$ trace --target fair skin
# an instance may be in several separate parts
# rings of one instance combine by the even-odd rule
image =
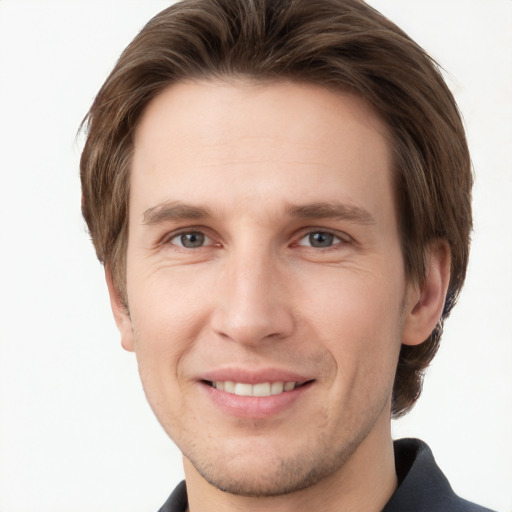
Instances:
[[[182,451],[191,511],[271,510],[282,511],[380,511],[396,488],[390,421],[391,391],[401,343],[418,344],[427,338],[440,317],[449,277],[449,256],[444,243],[432,244],[424,286],[419,286],[405,277],[393,193],[388,130],[366,103],[353,95],[331,92],[316,86],[283,82],[262,85],[240,80],[228,82],[212,81],[178,83],[168,88],[149,104],[136,131],[132,168],[126,281],[128,314],[106,269],[112,305],[124,348],[135,352],[146,396],[160,423]]]

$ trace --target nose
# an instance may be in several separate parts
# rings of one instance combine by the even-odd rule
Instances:
[[[260,344],[264,341],[274,341],[288,337],[293,332],[294,324],[292,301],[288,293],[290,283],[286,280],[286,269],[276,261],[269,250],[260,250],[234,252],[227,260],[219,278],[218,294],[212,320],[212,327],[218,335],[241,344],[250,345]]]

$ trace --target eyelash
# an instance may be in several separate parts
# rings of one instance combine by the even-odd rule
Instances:
[[[344,233],[340,234],[326,229],[310,229],[306,231],[302,231],[299,237],[289,246],[294,247],[303,247],[309,250],[313,250],[317,249],[326,251],[330,249],[334,249],[341,245],[349,244],[352,240],[350,236]],[[208,236],[203,228],[191,228],[174,233],[167,237],[162,241],[163,245],[172,245],[182,250],[188,251],[196,249],[207,248],[213,246],[221,247],[221,243],[213,243],[212,237]],[[311,237],[315,235],[319,235],[330,239],[331,244],[323,247],[300,243],[305,239],[309,237],[309,241],[312,242]],[[186,235],[194,235],[199,236],[201,244],[195,247],[186,247],[183,243],[183,237]],[[174,243],[173,240],[180,238],[180,243]],[[206,246],[203,242],[207,242]]]

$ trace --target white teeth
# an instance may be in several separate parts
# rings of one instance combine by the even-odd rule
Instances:
[[[230,393],[234,394],[235,392],[235,383],[231,381],[225,381],[224,384],[224,391]],[[222,386],[222,383],[221,384]]]
[[[252,396],[252,390],[253,386],[251,384],[241,383],[236,382],[234,390],[234,394],[241,396]]]
[[[211,383],[213,387],[225,392],[242,396],[249,396],[264,397],[279,394],[285,391],[292,391],[297,385],[297,383],[293,381],[285,382],[265,382],[252,385],[253,384],[229,381],[216,381]]]
[[[269,396],[271,393],[271,384],[269,383],[257,383],[259,384],[254,384],[252,387],[252,396]]]
[[[284,383],[282,382],[274,382],[271,384],[271,388],[270,393],[273,395],[282,393],[284,389]]]

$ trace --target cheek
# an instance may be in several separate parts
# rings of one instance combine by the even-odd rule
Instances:
[[[327,349],[332,355],[341,373],[347,376],[358,371],[370,374],[385,371],[385,375],[394,372],[401,342],[403,289],[404,285],[403,277],[395,271],[394,279],[382,279],[383,272],[345,271],[333,272],[323,278],[319,274],[302,286],[303,303],[309,320],[318,338],[322,339]]]
[[[354,328],[356,332],[351,332],[353,338],[359,338],[358,333],[374,331],[375,335],[379,336],[389,331],[392,326],[396,327],[397,321],[400,317],[405,287],[404,278],[397,272],[393,272],[391,276],[380,270],[371,271],[358,269],[335,268],[327,271],[321,269],[314,272],[301,272],[297,279],[296,294],[301,297],[302,307],[316,322],[324,324],[325,328],[338,328],[344,331]]]
[[[180,267],[174,267],[165,263],[147,268],[140,265],[136,272],[131,273],[135,276],[128,284],[128,294],[130,310],[140,318],[138,323],[140,330],[170,330],[176,333],[182,330],[186,331],[191,328],[204,308],[213,286],[215,286],[215,272],[205,272],[203,268],[192,265]]]
[[[160,374],[180,376],[182,360],[191,349],[207,322],[208,311],[205,305],[207,287],[204,282],[199,286],[198,279],[186,274],[167,271],[160,271],[149,275],[140,272],[138,279],[132,282],[128,292],[130,310],[134,332],[135,348],[141,374],[146,381],[152,378],[158,379]]]
[[[157,418],[167,432],[174,432],[185,413],[185,403],[183,399],[185,391],[183,376],[183,366],[197,336],[196,322],[193,313],[182,299],[169,300],[168,296],[152,290],[152,294],[147,294],[148,300],[144,301],[145,294],[141,293],[133,305],[132,322],[134,333],[134,348],[140,377],[147,400]]]

